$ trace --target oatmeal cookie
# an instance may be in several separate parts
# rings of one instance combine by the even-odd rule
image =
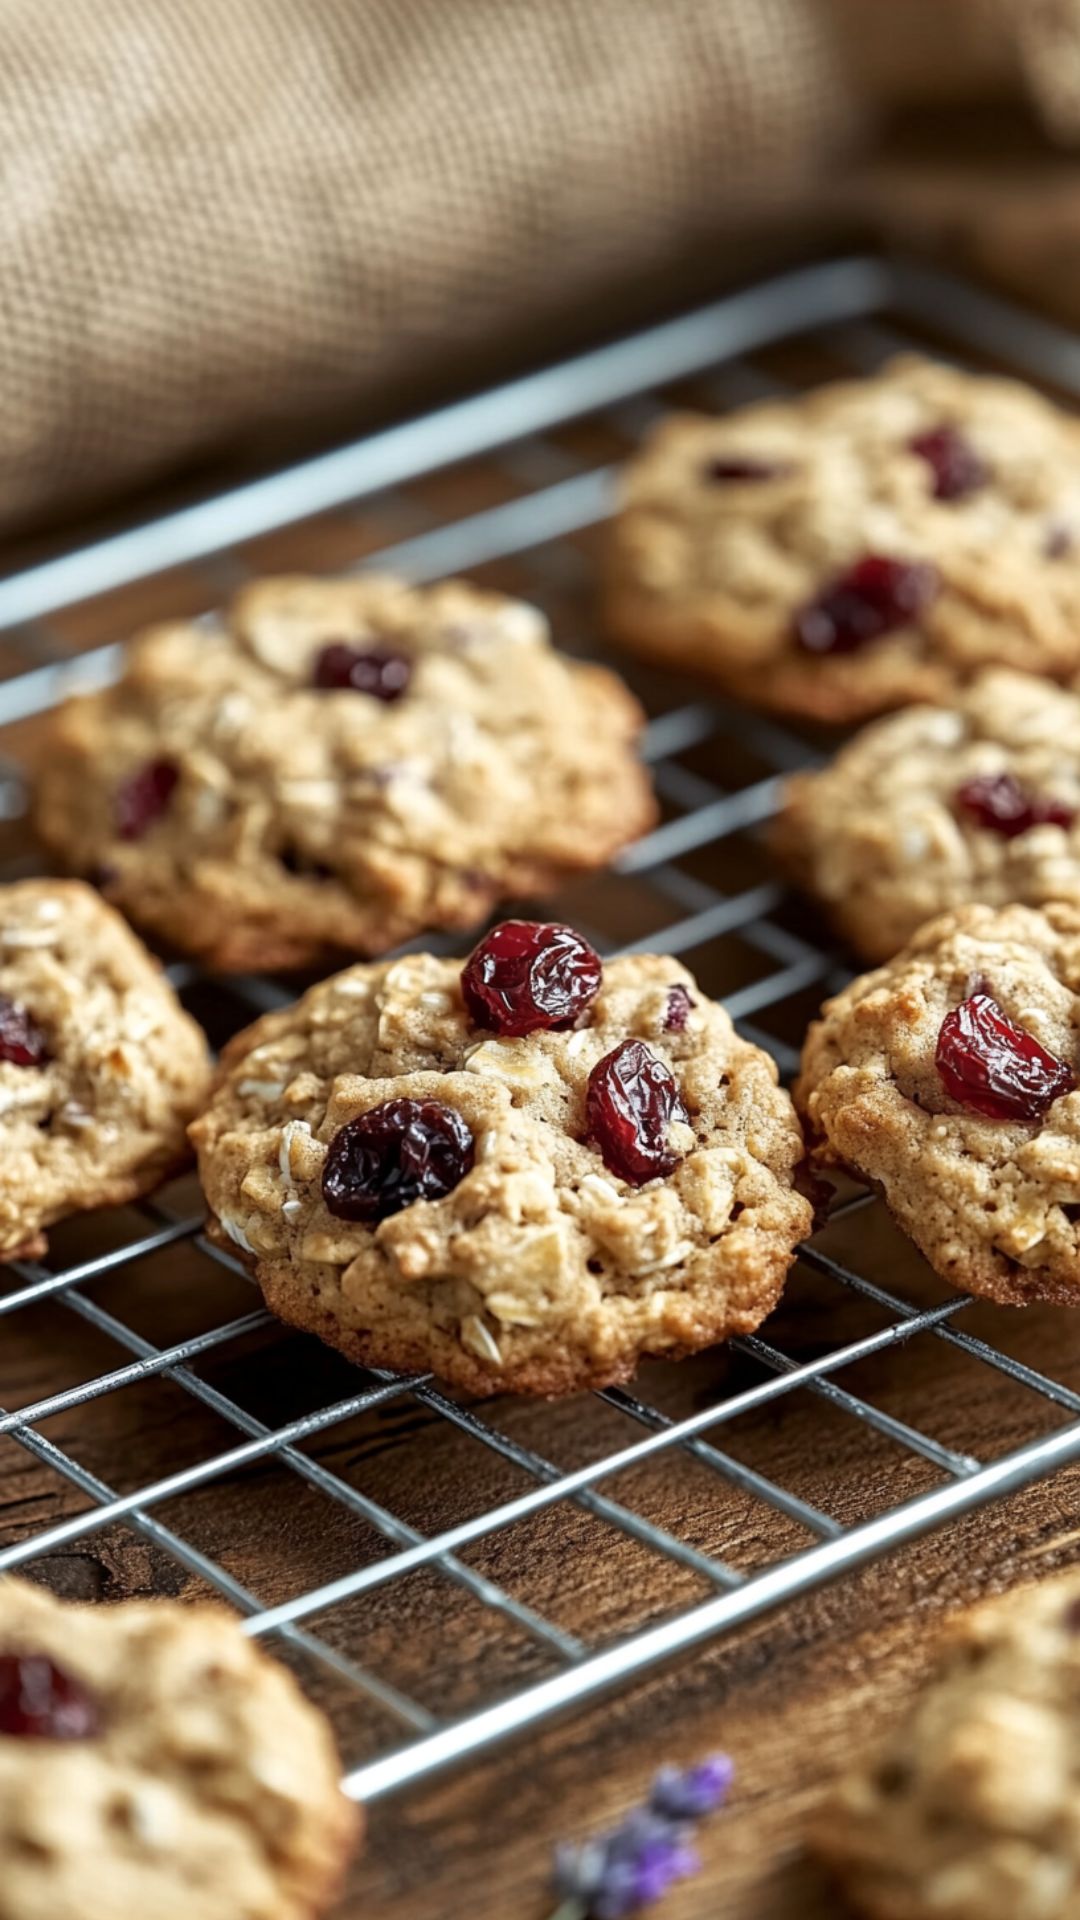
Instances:
[[[92,889],[76,881],[30,880],[0,887],[0,1111],[3,1115],[4,1149],[0,1162],[0,1260],[45,1252],[44,1228],[73,1212],[125,1202],[153,1187],[188,1157],[185,1127],[206,1096],[210,1064],[203,1033],[182,1009],[158,966],[120,918]]]
[[[1076,1092],[1077,1028],[1080,1023],[1080,906],[1053,903],[1045,908],[968,906],[930,921],[893,961],[855,981],[826,1006],[807,1039],[796,1097],[820,1166],[843,1165],[881,1187],[890,1210],[936,1271],[953,1285],[1005,1304],[1080,1304],[1080,1093]]]
[[[845,723],[917,701],[947,702],[973,670],[1000,664],[1064,679],[1080,669],[1080,427],[1024,385],[905,357],[876,377],[827,386],[791,400],[763,402],[719,418],[678,414],[660,424],[627,471],[608,549],[606,615],[615,636],[647,656],[711,676],[722,689],[755,704],[826,722]]]
[[[508,1390],[552,1396],[628,1378],[642,1354],[682,1355],[756,1326],[777,1301],[796,1244],[811,1226],[811,1209],[792,1184],[802,1145],[792,1107],[769,1057],[737,1036],[725,1011],[705,998],[682,966],[659,955],[601,961],[571,929],[511,921],[489,934],[466,963],[423,955],[355,967],[313,988],[292,1008],[265,1016],[226,1049],[224,1078],[192,1133],[217,1236],[252,1268],[271,1309],[362,1363],[435,1372],[476,1395]]]
[[[1080,1574],[1069,1574],[982,1604],[948,1627],[939,1663],[902,1724],[832,1792],[813,1823],[812,1840],[860,1911],[883,1920],[1078,1920],[1080,1894]]]
[[[336,954],[377,953],[425,929],[475,926],[499,898],[553,888],[572,873],[600,865],[655,819],[649,783],[634,751],[643,715],[622,683],[600,667],[576,664],[553,651],[544,618],[532,607],[455,582],[420,589],[375,575],[336,581],[286,577],[262,582],[240,593],[226,623],[213,630],[178,623],[153,630],[134,643],[119,685],[61,708],[41,753],[37,820],[42,839],[71,869],[96,877],[107,895],[148,931],[224,970],[314,965]]]
[[[0,1584],[0,1911],[7,1920],[307,1920],[333,1900],[359,1825],[358,1814],[340,1792],[337,1760],[329,1728],[284,1669],[263,1654],[222,1607],[153,1601],[104,1606],[64,1605],[37,1587],[7,1577]]]
[[[1080,696],[1030,676],[995,668],[977,676],[951,707],[915,706],[866,726],[821,773],[797,774],[785,784],[784,807],[771,835],[775,849],[797,883],[821,901],[837,927],[868,961],[888,959],[933,915],[972,901],[1000,907],[1014,902],[1039,906],[1056,899],[1080,905]]]

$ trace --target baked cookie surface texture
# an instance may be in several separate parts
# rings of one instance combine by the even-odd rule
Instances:
[[[892,962],[856,980],[828,1004],[809,1032],[795,1093],[817,1166],[844,1166],[881,1188],[891,1212],[939,1274],[955,1286],[1006,1304],[1080,1304],[1080,1099],[1076,1077],[1080,1012],[1080,908],[1059,903],[1045,909],[966,907],[932,920]]]
[[[504,896],[554,888],[573,873],[597,867],[654,821],[655,804],[635,747],[644,717],[626,687],[604,668],[571,662],[551,648],[544,616],[525,604],[454,582],[419,589],[374,574],[349,580],[271,579],[245,589],[217,628],[178,624],[153,629],[132,643],[119,685],[60,708],[41,756],[36,824],[43,840],[72,870],[89,875],[139,926],[218,968],[249,970],[310,965],[345,954],[381,952],[423,929],[473,926]]]
[[[1080,695],[1049,683],[1005,670],[988,670],[973,681],[951,708],[916,706],[872,723],[847,744],[823,772],[794,775],[785,786],[785,806],[772,831],[775,848],[795,882],[820,901],[836,926],[865,959],[888,959],[934,914],[972,902],[998,906],[1016,903],[1041,906],[1054,899],[1080,905]]]
[[[842,724],[918,701],[945,703],[980,666],[1001,665],[1066,680],[1080,668],[1080,427],[1024,385],[906,358],[874,377],[823,387],[791,400],[766,401],[719,418],[679,414],[661,423],[627,468],[606,562],[606,620],[615,637],[647,657],[705,675],[735,697],[809,719]]]
[[[855,1910],[878,1920],[1076,1920],[1080,1912],[1080,1575],[1075,1572],[979,1605],[947,1628],[939,1662],[902,1724],[830,1796],[814,1822],[812,1839],[853,1900]]]
[[[211,1070],[204,1035],[180,1005],[162,971],[119,916],[81,881],[29,880],[0,887],[0,1104],[5,1142],[0,1167],[0,1258],[37,1255],[45,1250],[44,1229],[68,1214],[106,1205],[119,1205],[151,1189],[188,1157],[186,1126],[204,1099]]]
[[[604,963],[571,928],[508,921],[484,938],[467,963],[421,955],[355,967],[313,988],[294,1007],[266,1016],[230,1045],[215,1096],[191,1132],[217,1235],[251,1266],[273,1311],[365,1364],[434,1371],[476,1395],[505,1390],[554,1395],[628,1378],[642,1354],[682,1355],[756,1326],[777,1300],[796,1244],[812,1224],[810,1206],[792,1186],[802,1138],[770,1058],[743,1040],[676,961],[641,955]]]
[[[333,1900],[359,1827],[357,1811],[341,1794],[334,1742],[324,1717],[305,1701],[291,1676],[242,1635],[235,1617],[215,1606],[153,1601],[91,1606],[63,1604],[35,1586],[9,1578],[0,1585],[0,1916],[11,1920],[310,1920]]]

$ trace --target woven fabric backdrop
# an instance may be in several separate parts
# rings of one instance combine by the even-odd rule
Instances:
[[[765,204],[848,134],[834,39],[801,0],[349,0],[4,0],[0,7],[0,292],[4,323],[0,420],[0,517],[7,520],[156,475],[184,459],[288,421],[331,420],[344,403],[355,421],[411,376],[454,366],[529,324],[542,351],[546,318],[718,240],[734,206]]]
[[[1080,129],[1080,0],[544,0],[0,0],[0,284],[5,346],[0,361],[0,525],[9,527],[154,480],[217,450],[252,451],[363,424],[454,379],[481,377],[515,348],[539,357],[565,339],[568,315],[615,329],[632,293],[659,307],[677,272],[689,291],[758,264],[752,248],[783,222],[803,240],[823,206],[857,204],[861,170],[845,162],[898,100],[1027,85],[1059,137]]]

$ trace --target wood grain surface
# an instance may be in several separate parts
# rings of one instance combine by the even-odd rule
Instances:
[[[826,1783],[889,1715],[930,1660],[939,1617],[979,1596],[1065,1565],[1078,1554],[1077,1473],[1070,1469],[727,1636],[673,1668],[457,1772],[372,1806],[368,1848],[353,1870],[341,1913],[381,1920],[540,1920],[552,1905],[548,1880],[552,1844],[610,1823],[644,1792],[655,1765],[724,1747],[739,1770],[731,1807],[703,1830],[704,1873],[672,1894],[662,1911],[675,1920],[823,1920],[841,1909],[801,1850],[804,1815]],[[424,1568],[311,1621],[328,1643],[447,1719],[469,1712],[555,1670],[551,1652],[436,1568]],[[466,1564],[595,1650],[706,1598],[710,1583],[574,1503],[563,1503],[467,1548]],[[368,1520],[309,1486],[281,1460],[266,1460],[156,1507],[154,1515],[268,1604],[383,1557],[387,1544]],[[305,1452],[421,1534],[433,1534],[528,1487],[525,1473],[405,1394],[321,1434]],[[940,1484],[939,1467],[804,1388],[711,1432],[716,1445],[848,1527]],[[1068,1423],[1069,1413],[930,1332],[844,1370],[843,1387],[948,1447],[986,1461]],[[168,1379],[150,1379],[44,1420],[39,1431],[121,1494],[236,1444],[237,1429]],[[686,1452],[671,1451],[603,1483],[604,1492],[676,1537],[746,1573],[810,1545],[806,1530]],[[93,1282],[88,1297],[160,1347],[253,1309],[250,1286],[185,1243]],[[272,1427],[356,1391],[357,1375],[318,1344],[269,1324],[200,1360],[197,1373]],[[60,1296],[0,1320],[0,1402],[9,1409],[100,1374],[129,1356]],[[27,1568],[62,1594],[105,1602],[139,1593],[195,1594],[201,1584],[128,1521],[90,1534]],[[589,1395],[553,1407],[502,1400],[480,1409],[484,1422],[563,1469],[596,1459],[642,1434],[626,1414]],[[767,1338],[800,1362],[883,1326],[883,1310],[805,1264],[797,1269]],[[815,1243],[920,1306],[947,1297],[873,1203],[833,1222]],[[14,1436],[0,1437],[0,1546],[23,1540],[87,1506],[87,1498]],[[75,652],[169,610],[193,611],[217,597],[216,582],[189,571],[58,618],[50,644]],[[957,1324],[1080,1392],[1080,1330],[1048,1308],[1021,1313],[967,1307]],[[257,567],[336,566],[401,532],[400,503],[364,516],[332,516],[251,547],[243,558]],[[756,1360],[720,1350],[681,1365],[649,1365],[638,1383],[643,1399],[676,1418],[769,1376]],[[674,909],[645,883],[610,878],[567,895],[557,910],[628,938],[663,929]],[[384,1750],[395,1736],[385,1717],[302,1657],[297,1671],[334,1716],[347,1765]],[[569,645],[589,633],[590,539],[581,538],[544,560],[543,592]],[[456,516],[514,495],[504,467],[480,465],[409,489],[414,517]],[[49,1261],[58,1268],[140,1234],[146,1221],[135,1214],[69,1222],[55,1233]],[[722,992],[763,971],[762,958],[733,937],[686,955],[708,991]],[[730,891],[761,875],[760,849],[739,835],[682,868]],[[733,736],[684,757],[683,766],[732,787],[762,774],[751,746]],[[197,986],[188,998],[219,1041],[245,1014],[229,989]],[[795,1046],[821,990],[810,990],[766,1012],[768,1031]],[[601,460],[620,450],[608,428],[586,424],[557,438],[568,459]],[[482,569],[479,578],[537,595],[537,560]],[[0,751],[32,762],[40,730],[31,722],[0,737]],[[165,1211],[182,1216],[200,1205],[190,1176],[160,1197]],[[33,861],[23,827],[0,828],[0,857]],[[634,675],[654,709],[687,694]],[[0,665],[26,664],[10,647]]]

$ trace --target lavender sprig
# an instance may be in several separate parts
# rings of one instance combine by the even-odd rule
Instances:
[[[685,1771],[670,1765],[662,1767],[655,1777],[649,1803],[653,1810],[673,1820],[695,1820],[716,1811],[726,1799],[734,1779],[734,1763],[727,1754],[715,1754]]]
[[[700,1861],[692,1845],[693,1822],[721,1807],[730,1789],[735,1768],[728,1756],[717,1754],[684,1771],[667,1765],[657,1773],[647,1803],[632,1810],[615,1829],[578,1845],[562,1844],[556,1851],[553,1881],[562,1902],[550,1920],[620,1920],[661,1899],[673,1884],[700,1871]]]

